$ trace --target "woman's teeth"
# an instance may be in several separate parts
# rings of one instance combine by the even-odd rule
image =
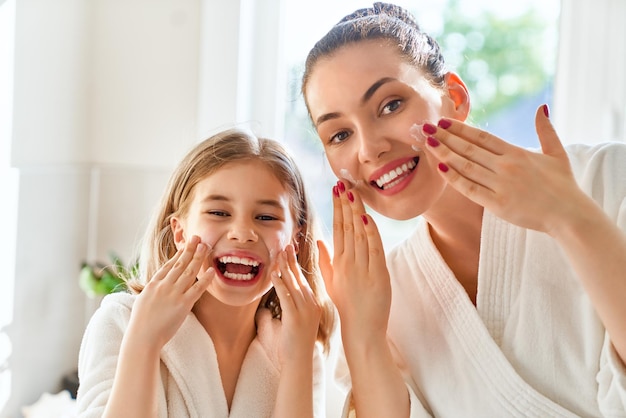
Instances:
[[[399,183],[406,175],[416,167],[418,159],[416,158],[407,162],[385,174],[376,180],[375,182],[378,187],[384,190],[393,187]]]

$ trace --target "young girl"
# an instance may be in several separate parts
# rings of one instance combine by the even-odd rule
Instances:
[[[80,385],[77,398],[80,417],[295,417],[325,416],[324,381],[321,346],[327,350],[333,322],[333,312],[318,274],[312,213],[297,166],[278,142],[231,129],[196,145],[181,162],[171,178],[153,222],[148,229],[141,258],[143,273],[130,286],[133,292],[108,295],[92,318],[85,333],[79,356]]]
[[[527,151],[464,123],[470,110],[470,95],[459,76],[446,70],[437,42],[421,30],[409,12],[391,4],[375,3],[373,7],[356,11],[334,26],[309,52],[301,90],[331,166],[340,181],[334,189],[334,258],[331,266],[328,254],[321,258],[326,285],[340,315],[342,340],[350,379],[352,404],[359,417],[519,417],[626,416],[626,144],[562,146],[550,123],[548,107],[539,107],[535,121],[542,152]],[[421,216],[414,234],[384,257],[380,237],[362,203],[385,216],[399,220]]]

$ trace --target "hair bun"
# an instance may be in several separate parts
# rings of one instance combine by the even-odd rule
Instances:
[[[372,17],[384,15],[397,19],[418,30],[420,30],[419,25],[413,15],[407,10],[397,5],[389,3],[379,2],[375,2],[372,7],[359,9],[341,19],[337,24],[339,24],[366,17]]]

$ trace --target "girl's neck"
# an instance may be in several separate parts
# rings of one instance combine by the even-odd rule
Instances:
[[[478,279],[478,268],[480,252],[480,241],[484,208],[470,200],[448,186],[438,203],[423,215],[428,222],[431,238],[445,261],[457,279],[463,286],[474,304],[476,303],[476,299]]]
[[[245,306],[232,306],[224,304],[212,296],[207,292],[200,299],[194,307],[193,311],[198,320],[210,336],[216,348],[235,349],[247,348],[256,336],[256,328],[255,317],[258,305],[253,304]]]

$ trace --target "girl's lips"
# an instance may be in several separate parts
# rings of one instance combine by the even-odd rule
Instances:
[[[386,191],[391,192],[393,189],[393,193],[397,192],[396,187],[399,186],[412,176],[419,162],[419,157],[415,156],[394,161],[375,171],[370,177],[370,185],[384,192]]]
[[[226,284],[234,286],[249,286],[258,282],[263,275],[264,269],[264,263],[255,255],[247,252],[237,251],[223,254],[215,257],[213,261],[217,274]]]

